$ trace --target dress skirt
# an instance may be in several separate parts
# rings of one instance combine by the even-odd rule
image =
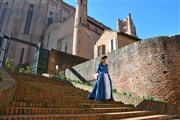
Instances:
[[[112,96],[112,84],[111,79],[108,73],[100,72],[98,76],[98,78],[93,89],[91,93],[88,97],[91,99],[98,100],[108,100],[113,99]]]

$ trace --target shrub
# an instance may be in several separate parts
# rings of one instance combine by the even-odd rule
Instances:
[[[28,73],[28,74],[32,72],[32,68],[29,66],[25,67],[27,68],[20,68],[19,71],[21,73]]]
[[[117,90],[115,89],[112,90],[113,93],[117,93]]]
[[[131,97],[133,95],[130,93],[126,94]]]
[[[13,63],[13,59],[11,59],[7,58],[5,62],[4,67],[6,70],[10,70],[13,71],[14,69]]]
[[[122,95],[127,95],[127,93],[126,92],[122,92]]]
[[[153,101],[155,99],[151,96],[147,96],[146,99],[146,100]]]

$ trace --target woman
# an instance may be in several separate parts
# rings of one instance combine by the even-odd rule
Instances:
[[[97,80],[93,89],[91,93],[88,97],[91,99],[96,100],[113,100],[112,91],[112,84],[111,79],[109,75],[108,68],[108,66],[106,62],[107,58],[107,56],[103,56],[101,59],[100,63],[98,64],[96,68],[96,72],[95,76],[97,76],[96,80],[97,78]]]

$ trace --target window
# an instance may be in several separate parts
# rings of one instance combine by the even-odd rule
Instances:
[[[27,35],[29,34],[29,32],[31,24],[33,13],[34,5],[30,5],[29,8],[27,16],[24,30],[24,34]]]
[[[65,49],[65,53],[67,53],[67,44],[66,42]]]
[[[110,40],[109,43],[109,52],[111,52],[117,49],[117,40],[118,39],[114,38]]]
[[[80,16],[80,24],[82,22],[82,18]]]
[[[3,27],[4,21],[7,11],[8,5],[10,3],[6,2],[4,5],[3,10],[2,8],[2,12],[0,18],[0,32],[1,32]]]
[[[54,13],[50,12],[48,18],[48,28],[49,26],[49,25],[53,23],[53,14]]]
[[[105,45],[102,45],[98,46],[98,48],[97,55],[100,56],[104,54],[105,54]]]
[[[23,63],[24,54],[25,50],[25,48],[22,48],[21,50],[20,63]]]
[[[57,46],[59,51],[62,51],[62,41],[60,40],[58,40],[58,42]]]
[[[46,47],[48,47],[50,38],[50,33],[49,31],[46,42]]]
[[[114,49],[113,47],[114,47],[113,41],[114,42],[112,38],[111,43],[111,51],[115,50]]]
[[[1,49],[3,42],[3,37],[0,36],[0,49]]]

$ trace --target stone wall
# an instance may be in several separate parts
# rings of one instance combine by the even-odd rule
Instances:
[[[130,93],[137,96],[151,96],[157,99],[165,100],[172,103],[180,103],[180,85],[179,87],[180,81],[180,35],[170,37],[159,37],[137,42],[107,54],[109,58],[108,60],[109,68],[110,75],[112,80],[113,86],[119,92],[123,92]],[[89,81],[95,81],[94,79],[95,67],[98,62],[99,64],[100,57],[95,59],[94,59],[78,65],[71,68],[82,76],[80,77]],[[80,78],[75,75],[68,69],[65,72],[66,76],[76,80]]]
[[[57,74],[58,71],[60,72],[75,65],[82,63],[88,60],[88,59],[83,58],[76,56],[75,56],[71,54],[66,53],[52,49],[49,53],[48,68],[48,73],[53,74]],[[57,72],[56,67],[56,65],[58,65],[58,69],[59,69]]]
[[[0,85],[0,107],[3,106],[8,106],[13,99],[12,99],[15,93],[16,85],[16,84],[15,80],[12,79],[6,71],[1,68],[0,69],[0,78],[1,76]]]

